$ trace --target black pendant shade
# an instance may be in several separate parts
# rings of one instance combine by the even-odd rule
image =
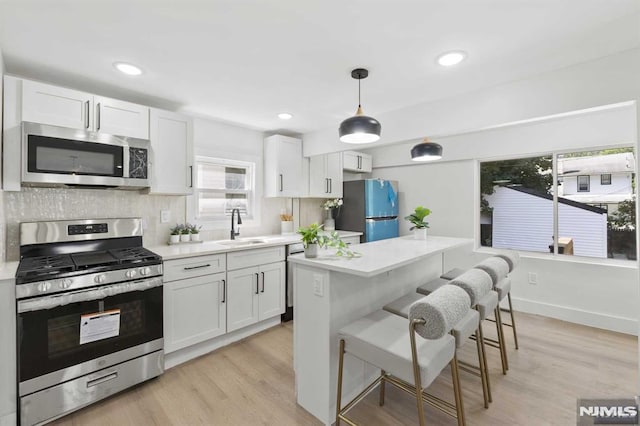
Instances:
[[[432,161],[438,160],[442,158],[443,150],[442,146],[436,143],[428,141],[429,140],[425,138],[423,142],[414,146],[411,150],[411,156],[413,161],[419,161],[423,162]]]
[[[365,69],[354,69],[351,74],[353,78],[358,80],[358,87],[359,103],[356,115],[345,120],[340,124],[339,131],[339,137],[342,142],[356,144],[372,143],[380,139],[381,129],[381,124],[375,118],[364,115],[360,103],[360,81],[368,76],[368,71]]]

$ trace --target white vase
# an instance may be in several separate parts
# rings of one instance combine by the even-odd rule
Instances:
[[[325,218],[323,229],[326,231],[334,231],[335,229],[335,220],[331,218],[327,218],[326,220]]]
[[[200,234],[198,233],[194,234],[190,234],[190,237],[191,241],[200,241]]]
[[[314,243],[315,244],[308,244],[308,246],[304,249],[304,253],[306,258],[316,258],[318,255],[318,245]]]
[[[281,221],[281,234],[292,234],[293,232],[293,221]]]
[[[190,234],[181,234],[180,237],[180,242],[189,242],[190,240]]]
[[[180,240],[180,235],[170,235],[170,242],[173,243],[178,243]]]
[[[426,240],[427,238],[427,228],[417,228],[413,230],[414,234],[414,239],[419,240]]]

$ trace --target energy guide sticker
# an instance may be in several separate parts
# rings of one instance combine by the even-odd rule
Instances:
[[[117,336],[119,335],[120,325],[120,308],[112,310],[96,313],[81,315],[80,332],[80,345],[92,342]]]

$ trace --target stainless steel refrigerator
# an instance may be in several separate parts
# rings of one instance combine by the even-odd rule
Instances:
[[[398,188],[397,181],[392,181],[377,179],[364,179],[366,180],[347,181],[343,183],[343,204],[336,218],[336,229],[364,232],[360,242],[368,242],[395,237],[399,237],[398,208]]]

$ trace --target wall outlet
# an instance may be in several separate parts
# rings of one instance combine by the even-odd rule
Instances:
[[[171,219],[171,211],[169,210],[161,210],[160,215],[160,222],[163,223],[169,223]]]
[[[319,274],[314,274],[313,285],[313,291],[316,296],[323,297],[324,295],[324,285],[323,276]]]
[[[531,272],[529,272],[528,277],[529,284],[533,285],[537,285],[538,282],[538,278],[537,273]]]

